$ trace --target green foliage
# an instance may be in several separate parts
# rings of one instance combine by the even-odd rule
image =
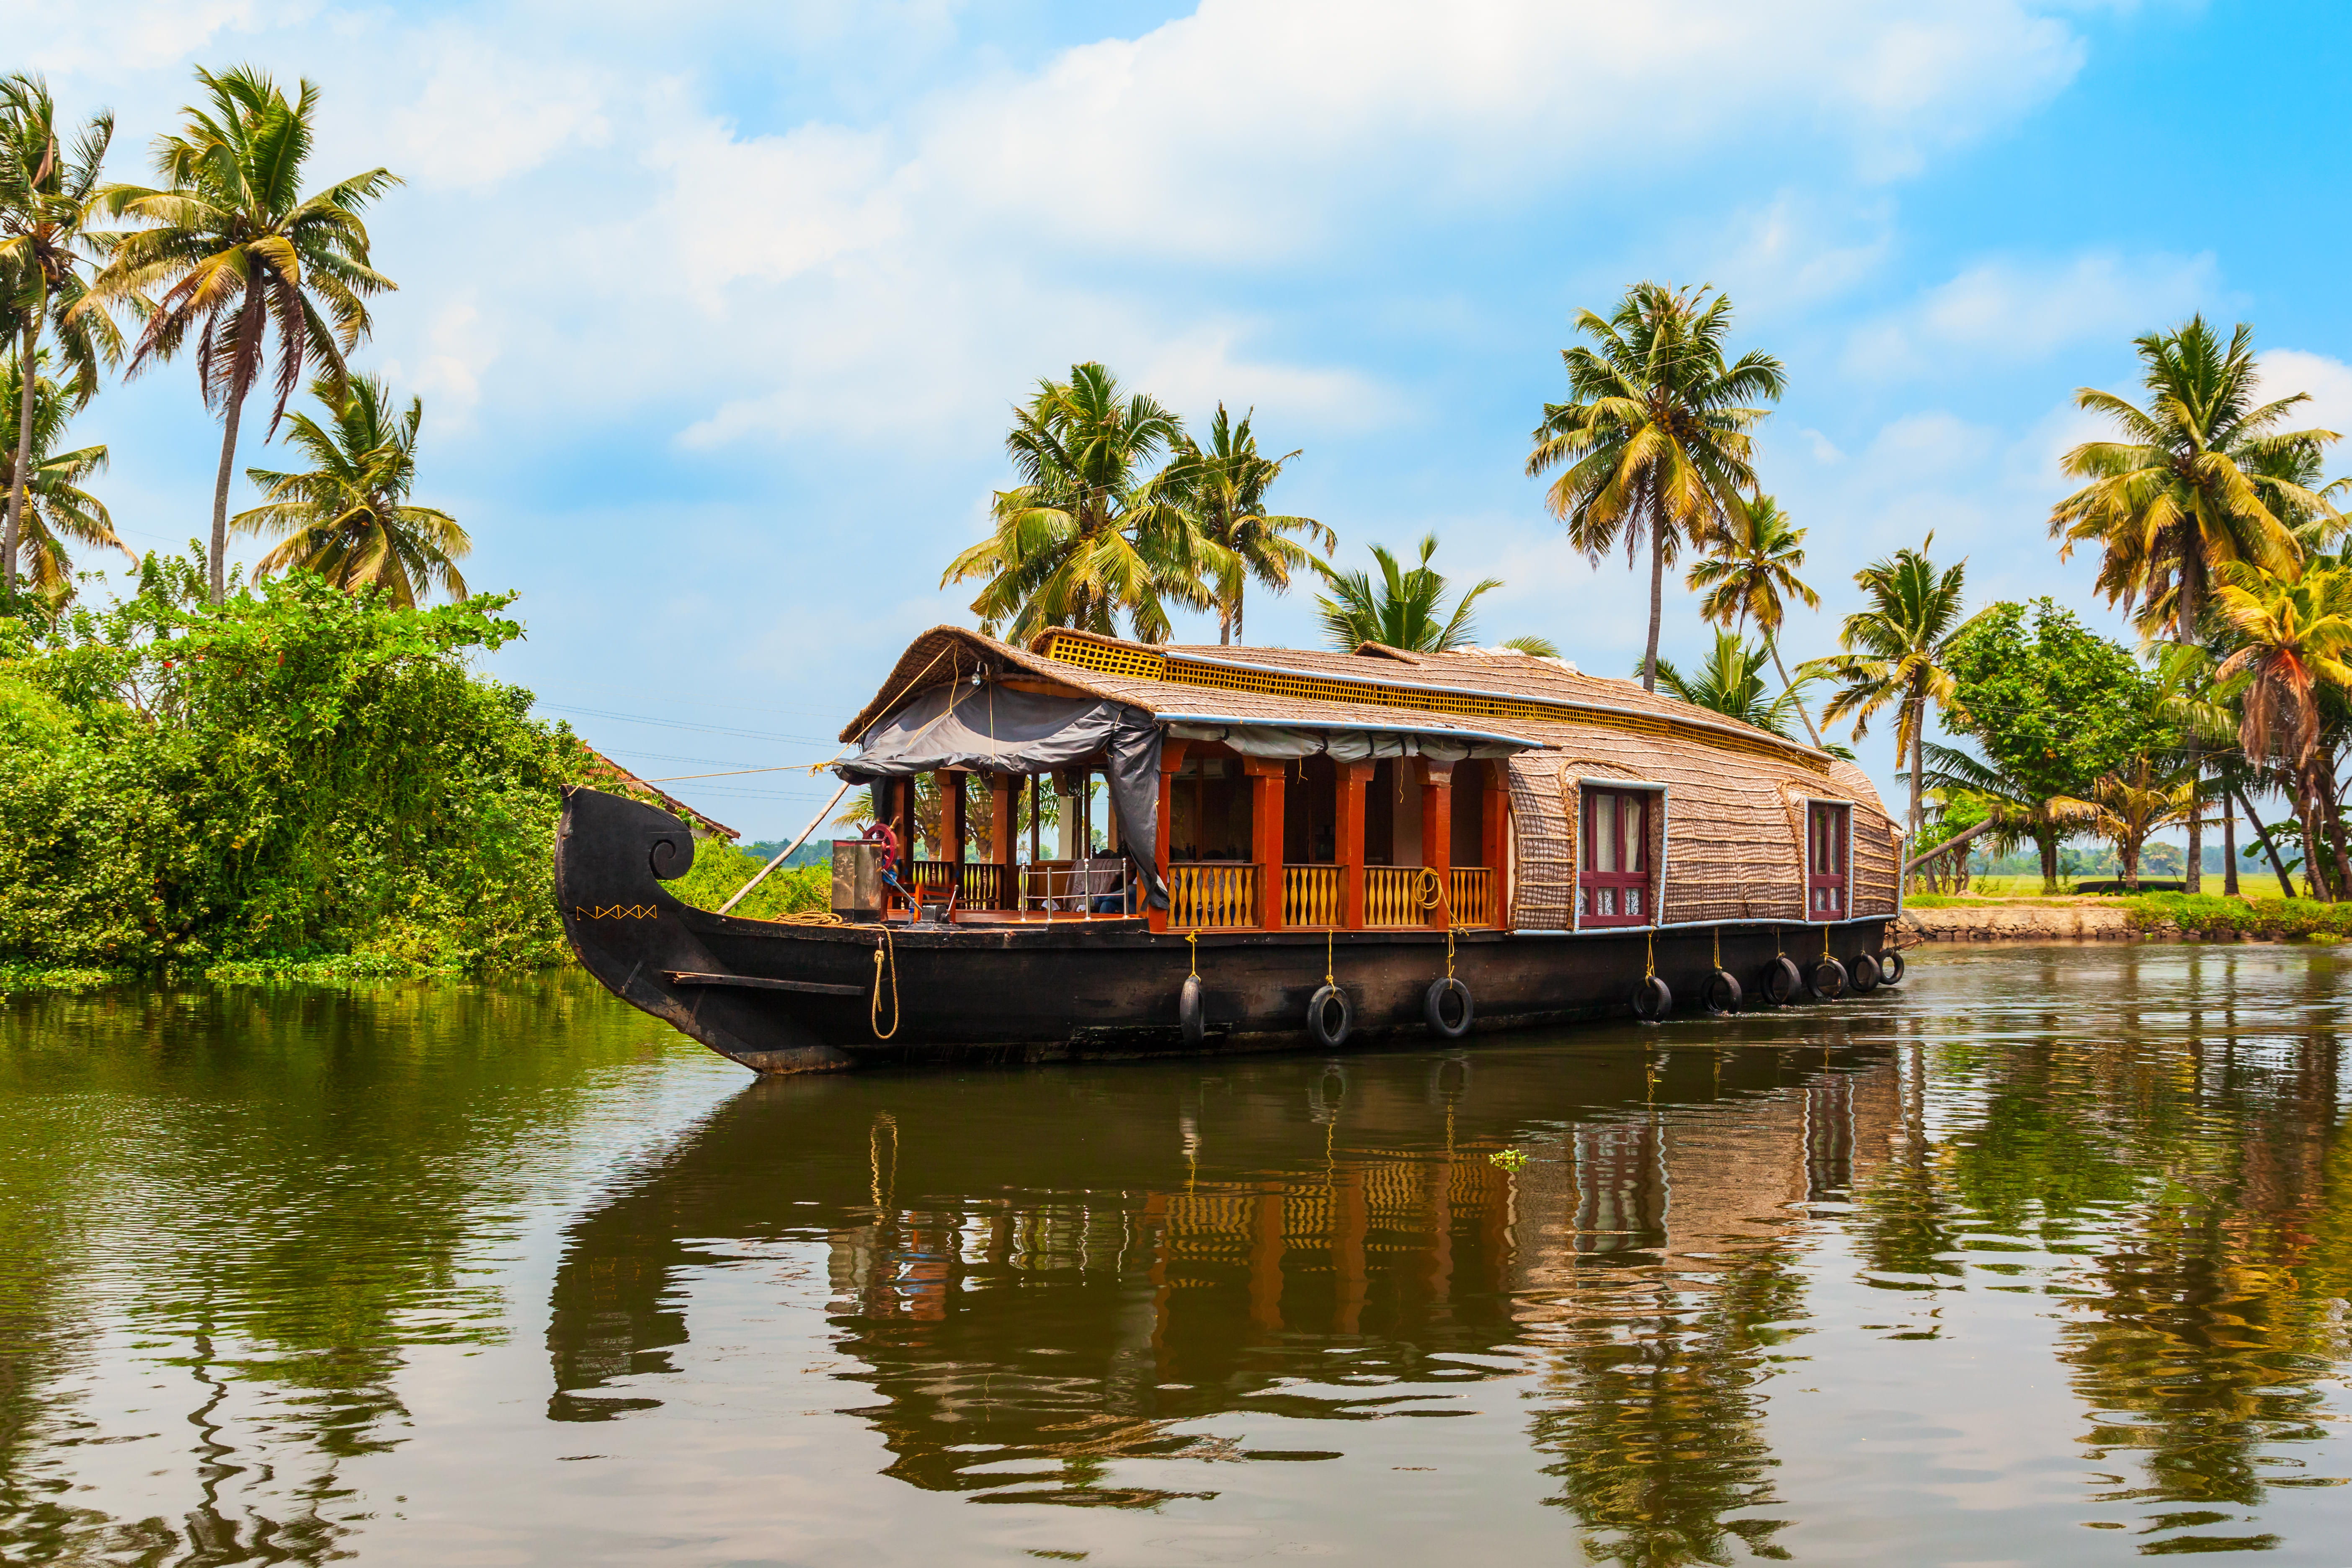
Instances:
[[[2135,930],[2150,934],[2178,934],[2209,940],[2233,940],[2242,936],[2263,940],[2308,941],[2340,941],[2352,934],[2352,904],[2325,903],[2305,899],[2233,899],[2224,896],[2162,892],[2140,894],[2125,903]]]
[[[1719,631],[1704,666],[1695,676],[1686,677],[1669,660],[1660,657],[1656,665],[1657,685],[1673,698],[1790,740],[1789,721],[1801,700],[1793,686],[1768,700],[1763,671],[1770,657],[1764,644],[1748,645],[1734,632]],[[1638,679],[1643,672],[1638,663],[1633,674]]]
[[[1955,639],[1944,660],[1955,684],[1947,723],[1976,742],[1990,761],[2030,798],[2090,795],[2101,775],[2123,769],[2134,755],[2163,742],[2153,680],[2126,648],[2085,628],[2074,616],[2046,596],[2026,604],[2005,602],[1993,605]]]
[[[716,910],[761,870],[766,861],[714,837],[698,841],[694,864],[686,876],[666,885],[667,891],[680,901],[699,909]],[[782,868],[771,874],[731,914],[756,919],[774,919],[785,915],[826,910],[831,895],[831,867],[825,864]]]
[[[1484,579],[1463,594],[1448,614],[1445,600],[1449,581],[1429,565],[1439,541],[1433,532],[1420,542],[1419,564],[1408,570],[1385,546],[1370,546],[1381,574],[1377,582],[1366,572],[1340,573],[1318,561],[1311,563],[1331,590],[1331,597],[1318,597],[1321,623],[1332,647],[1349,653],[1367,641],[1415,652],[1446,652],[1475,644],[1473,605],[1482,595],[1502,584],[1499,579]],[[1522,637],[1504,645],[1538,657],[1559,657],[1557,648],[1540,637]]]
[[[420,611],[345,593],[301,573],[210,605],[201,562],[149,557],[133,596],[102,611],[76,610],[46,627],[0,622],[0,957],[53,964],[189,969],[228,960],[373,956],[386,970],[531,964],[560,959],[563,946],[547,879],[562,784],[584,776],[590,754],[567,731],[530,721],[529,693],[472,675],[466,656],[520,636],[499,595]]]

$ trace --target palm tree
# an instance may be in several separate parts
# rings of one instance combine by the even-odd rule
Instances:
[[[1319,561],[1310,561],[1330,589],[1332,597],[1318,597],[1321,621],[1333,647],[1349,652],[1369,642],[1413,652],[1447,652],[1473,646],[1476,639],[1471,607],[1484,593],[1502,585],[1500,579],[1486,578],[1463,594],[1448,615],[1445,603],[1448,580],[1429,566],[1438,542],[1433,532],[1421,540],[1419,565],[1409,570],[1383,545],[1370,546],[1381,575],[1377,584],[1368,572],[1341,573]],[[1501,645],[1535,657],[1559,658],[1558,648],[1539,637],[1523,637]]]
[[[1786,383],[1780,362],[1756,351],[1727,364],[1724,345],[1732,308],[1727,297],[1643,281],[1632,289],[1609,319],[1581,310],[1575,324],[1597,343],[1561,351],[1570,383],[1570,401],[1547,405],[1526,469],[1530,477],[1563,468],[1546,494],[1549,511],[1566,524],[1572,544],[1596,563],[1622,539],[1631,562],[1646,536],[1652,559],[1648,640],[1643,663],[1643,687],[1654,690],[1664,570],[1686,538],[1694,543],[1725,520],[1738,493],[1756,489],[1748,431],[1765,416],[1756,400],[1778,400]]]
[[[1712,650],[1696,679],[1685,678],[1671,661],[1661,657],[1656,667],[1657,684],[1674,698],[1790,740],[1787,721],[1790,710],[1802,711],[1794,688],[1786,686],[1780,696],[1766,700],[1767,684],[1761,672],[1769,652],[1765,645],[1749,646],[1734,632],[1717,631]]]
[[[92,287],[99,298],[157,296],[129,361],[129,374],[175,355],[194,331],[200,390],[225,421],[211,533],[210,591],[215,604],[224,596],[228,494],[243,403],[262,372],[275,332],[276,393],[271,435],[312,361],[340,380],[346,373],[345,356],[371,329],[363,298],[395,287],[372,266],[361,210],[399,181],[383,167],[370,170],[306,196],[300,192],[300,171],[312,147],[319,91],[307,79],[292,101],[259,71],[241,67],[223,73],[196,70],[209,104],[185,108],[182,132],[157,139],[157,187],[111,185],[103,194],[109,211],[146,226],[108,237],[109,265]]]
[[[1932,545],[1932,532],[1917,552],[1906,548],[1854,574],[1870,599],[1871,608],[1846,616],[1838,638],[1843,653],[1800,664],[1799,673],[1842,683],[1824,710],[1824,722],[1852,717],[1855,741],[1863,739],[1870,718],[1890,705],[1895,707],[1897,751],[1910,758],[1909,834],[1916,842],[1921,826],[1925,782],[1924,735],[1930,704],[1949,704],[1956,688],[1946,665],[1954,641],[1977,617],[1962,617],[1965,561],[1939,574],[1923,552]]]
[[[106,309],[90,300],[81,268],[97,256],[97,243],[85,227],[97,208],[96,186],[113,129],[110,113],[95,113],[68,149],[58,138],[55,103],[42,78],[17,73],[0,80],[0,286],[6,289],[5,313],[17,328],[16,363],[35,366],[37,384],[44,332],[53,332],[62,353],[74,409],[86,405],[96,390],[100,359],[111,365],[120,357],[121,339]],[[43,396],[19,403],[5,525],[0,525],[0,598],[15,594],[29,477],[40,471],[34,459],[37,421],[46,416]]]
[[[295,474],[249,468],[247,475],[264,493],[264,504],[231,520],[236,530],[281,540],[257,565],[256,576],[295,568],[317,573],[343,589],[379,588],[402,607],[414,607],[422,587],[437,587],[457,599],[468,591],[455,562],[470,552],[470,537],[447,512],[411,504],[422,399],[412,397],[404,415],[394,419],[391,395],[377,376],[355,375],[340,384],[331,376],[317,377],[311,391],[333,422],[327,426],[299,412],[289,417],[289,441],[313,466]]]
[[[2078,389],[2077,405],[2112,418],[2123,439],[2084,443],[2064,456],[2064,470],[2089,482],[2054,506],[2049,526],[2064,560],[2078,543],[2094,541],[2103,552],[2097,584],[2111,604],[2121,602],[2150,636],[2168,626],[2183,644],[2200,641],[2200,622],[2220,568],[2242,561],[2276,574],[2290,569],[2302,557],[2294,526],[2314,520],[2341,521],[2332,505],[2311,487],[2322,447],[2337,438],[2332,430],[2280,430],[2282,420],[2307,394],[2259,403],[2260,374],[2249,324],[2237,324],[2226,346],[2200,314],[2174,331],[2147,333],[2136,340],[2148,406],[2088,387]],[[2201,879],[2201,820],[2191,816],[2186,887],[2195,892]]]
[[[120,550],[136,565],[138,557],[116,536],[106,507],[80,487],[108,466],[109,449],[103,445],[60,452],[52,450],[77,406],[70,387],[61,387],[39,371],[48,354],[44,351],[35,356],[34,395],[29,410],[24,396],[23,360],[14,354],[0,363],[0,426],[21,432],[16,449],[0,447],[0,468],[13,494],[22,496],[16,547],[9,561],[11,582],[21,559],[26,578],[44,598],[59,603],[70,593],[73,565],[62,541]]]
[[[2100,775],[2087,802],[2062,796],[2053,805],[2071,808],[2095,831],[2116,845],[2127,889],[2136,892],[2139,889],[2139,862],[2147,837],[2163,827],[2188,820],[2199,798],[2195,765],[2185,763],[2166,766],[2144,752],[2135,756],[2129,768]]]
[[[1811,609],[1819,609],[1819,595],[1796,574],[1806,560],[1802,547],[1806,530],[1793,528],[1773,497],[1759,495],[1734,498],[1721,526],[1705,541],[1712,554],[1695,563],[1686,580],[1689,588],[1705,591],[1700,611],[1707,621],[1739,631],[1751,618],[1758,626],[1785,691],[1794,700],[1796,691],[1776,647],[1785,611],[1784,595],[1796,598]],[[1817,748],[1822,742],[1800,698],[1793,708]]]
[[[1139,641],[1164,642],[1170,631],[1166,600],[1205,610],[1214,600],[1205,579],[1224,567],[1219,550],[1200,539],[1198,526],[1142,470],[1183,435],[1179,417],[1146,394],[1126,395],[1104,365],[1090,362],[1073,365],[1068,382],[1043,381],[1028,406],[1017,409],[1005,447],[1024,482],[994,497],[992,535],[959,554],[944,572],[940,584],[979,579],[984,584],[972,606],[985,632],[1024,642],[1047,627],[1073,626],[1111,635],[1123,613]]]
[[[1980,833],[1994,852],[2001,854],[2032,841],[2038,848],[2045,894],[2059,892],[2059,847],[2092,808],[2069,796],[2038,796],[2028,784],[2008,772],[1962,751],[1925,742],[1918,749],[1927,790],[1963,793],[1986,807],[1987,820]]]
[[[1244,586],[1251,577],[1276,593],[1287,592],[1293,573],[1311,560],[1307,549],[1290,536],[1297,533],[1319,542],[1326,555],[1336,544],[1335,531],[1315,519],[1268,513],[1265,494],[1298,451],[1269,458],[1258,452],[1249,414],[1234,426],[1221,402],[1213,419],[1205,448],[1180,432],[1175,440],[1175,458],[1160,478],[1159,488],[1192,516],[1202,540],[1223,552],[1213,593],[1222,646],[1242,640]]]
[[[2341,898],[2352,891],[2352,869],[2318,756],[2321,724],[2317,689],[2322,681],[2347,689],[2352,683],[2352,568],[2317,562],[2290,574],[2274,576],[2239,562],[2223,563],[2213,605],[2240,643],[2215,673],[2241,706],[2240,744],[2249,761],[2279,754],[2290,768],[2312,881],[2329,897]],[[2336,862],[2332,889],[2319,871],[2323,841]]]

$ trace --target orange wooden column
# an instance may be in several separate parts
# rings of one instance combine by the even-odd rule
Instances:
[[[1452,894],[1450,873],[1452,812],[1452,764],[1415,759],[1421,780],[1423,866],[1436,874],[1441,896],[1437,904],[1426,911],[1426,923],[1443,930],[1449,923]]]
[[[991,803],[990,860],[1000,868],[998,909],[1015,908],[1017,886],[1015,820],[1017,780],[1013,774],[990,774]]]
[[[1252,856],[1257,868],[1257,923],[1265,930],[1278,929],[1283,925],[1284,834],[1285,788],[1287,763],[1285,759],[1244,758],[1244,773],[1252,780],[1253,840]]]
[[[940,775],[941,786],[940,859],[959,867],[966,860],[968,834],[967,815],[968,773],[948,770]]]
[[[1364,927],[1366,800],[1366,789],[1374,771],[1374,763],[1368,761],[1335,763],[1335,834],[1337,857],[1341,868],[1340,924],[1343,929],[1359,930]]]
[[[1174,775],[1181,769],[1189,742],[1168,738],[1162,742],[1160,767],[1160,779],[1155,840],[1155,856],[1158,876],[1164,888],[1170,878],[1172,794]],[[1148,928],[1156,932],[1168,930],[1169,910],[1150,907],[1147,900]]]
[[[1505,782],[1506,759],[1488,760],[1484,766],[1486,786],[1482,805],[1482,861],[1490,873],[1490,910],[1492,923],[1498,928],[1509,927],[1510,866],[1508,839],[1509,799]]]

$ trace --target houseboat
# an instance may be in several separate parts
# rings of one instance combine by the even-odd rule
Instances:
[[[667,809],[588,787],[567,791],[554,871],[567,933],[583,965],[615,994],[756,1072],[786,1073],[894,1063],[1059,1059],[1342,1046],[1410,1034],[1444,1037],[1595,1017],[1769,1005],[1867,991],[1902,977],[1888,931],[1899,910],[1902,837],[1859,768],[1822,751],[1560,661],[1506,649],[1416,653],[1368,643],[1350,652],[1146,645],[1062,628],[1020,647],[956,626],[919,637],[843,734],[842,779],[872,790],[876,828],[835,847],[834,911],[777,921],[689,908],[662,889],[692,865],[694,831]]]

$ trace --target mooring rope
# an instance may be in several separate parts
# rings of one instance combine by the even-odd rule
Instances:
[[[1433,867],[1423,867],[1416,894],[1422,910],[1444,908],[1447,949],[1446,978],[1450,983],[1454,977],[1455,959],[1454,918],[1445,880]]]
[[[1655,977],[1656,972],[1654,963],[1654,927],[1646,935],[1645,983]]]
[[[876,973],[871,1000],[870,1026],[877,1040],[887,1040],[893,1037],[902,1020],[902,1010],[899,997],[896,965],[894,934],[887,923],[882,926],[883,942],[875,949]],[[888,954],[888,965],[893,1009],[893,1024],[890,1031],[885,1033],[878,1027],[879,1004],[886,950]]]
[[[1197,980],[1199,978],[1197,965],[1197,931],[1188,931],[1186,938],[1191,952],[1191,978]]]
[[[1327,960],[1325,984],[1328,987],[1336,984],[1333,972],[1333,932],[1327,927]]]

